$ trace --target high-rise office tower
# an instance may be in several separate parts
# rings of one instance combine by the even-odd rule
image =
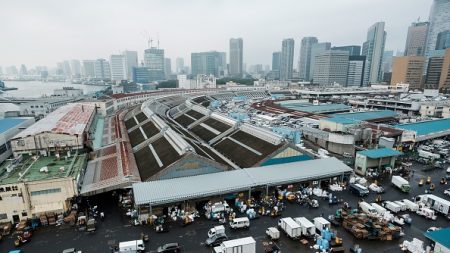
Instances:
[[[109,62],[104,59],[98,59],[96,60],[95,61],[95,78],[103,80],[111,80],[111,77],[110,66]]]
[[[165,79],[164,66],[164,51],[165,50],[154,47],[145,50],[144,53],[144,62],[145,66],[149,68],[150,76],[151,81],[161,80]]]
[[[270,74],[270,78],[273,79],[278,79],[280,78],[280,74],[281,56],[281,51],[277,51],[279,52],[273,52],[272,55],[272,66]]]
[[[123,55],[125,59],[126,69],[126,75],[128,80],[133,80],[133,68],[138,66],[139,65],[138,58],[138,52],[136,51],[131,51],[125,50],[127,51],[123,51],[122,54]]]
[[[70,62],[68,60],[64,60],[66,61],[63,61],[62,65],[63,69],[63,73],[66,78],[70,78],[72,77],[72,73],[70,65]]]
[[[406,56],[423,56],[425,52],[426,41],[428,32],[428,28],[429,24],[428,22],[415,22],[411,24],[411,25],[408,29],[407,37],[406,42],[404,54]]]
[[[392,63],[393,57],[394,55],[392,50],[386,50],[388,51],[384,51],[382,61],[382,71],[383,73],[387,73],[392,71]],[[398,56],[404,56],[402,55],[404,54],[400,55]]]
[[[95,60],[84,60],[82,61],[83,65],[82,73],[83,77],[88,78],[94,78],[95,76]]]
[[[363,43],[362,55],[365,55],[367,58],[367,64],[364,85],[380,82],[382,78],[382,73],[381,69],[384,50],[386,38],[386,33],[384,30],[385,22],[377,22],[368,29],[367,36],[367,40]]]
[[[445,31],[438,33],[436,45],[435,50],[442,50],[446,49],[450,47],[450,30],[445,30]]]
[[[433,0],[433,3],[431,7],[429,18],[429,26],[427,38],[426,51],[426,56],[429,58],[431,51],[435,50],[437,39],[438,34],[450,28],[450,0]]]
[[[410,89],[422,89],[422,79],[424,66],[426,57],[422,56],[404,56],[402,57],[394,57],[393,62],[391,82],[391,85],[395,85],[398,83],[405,83],[409,84]]]
[[[309,75],[310,79],[313,79],[315,70],[315,57],[320,54],[331,49],[331,43],[329,42],[320,42],[322,43],[317,43],[312,45],[311,50],[310,69]]]
[[[354,45],[350,45],[348,46],[342,46],[332,47],[331,50],[336,50],[345,51],[349,52],[349,55],[352,56],[360,56],[361,54],[361,46]]]
[[[171,74],[172,74],[171,63],[171,59],[169,58],[165,58],[164,61],[165,61],[164,66],[166,79],[169,79]]]
[[[217,77],[225,75],[226,61],[226,53],[214,51],[209,52],[191,53],[191,62],[192,74],[194,77],[200,74],[207,75],[213,75]]]
[[[229,75],[233,76],[240,77],[243,75],[243,42],[242,38],[231,38],[229,42],[230,49],[229,74]]]
[[[23,77],[24,76],[28,75],[28,71],[25,65],[23,64],[22,64],[19,71],[19,76]]]
[[[436,57],[431,57],[428,59],[428,63],[426,77],[424,85],[425,90],[426,89],[438,89],[439,87],[440,77],[441,75],[444,58],[443,56],[440,56]]]
[[[349,55],[348,51],[330,50],[321,53],[316,56],[314,68],[315,69],[313,79],[315,84],[329,84],[338,83],[343,86],[345,86],[347,82],[347,77],[349,62]]]
[[[311,50],[313,45],[318,43],[318,39],[315,37],[303,37],[301,43],[299,61],[298,65],[299,73],[299,78],[302,80],[308,80],[308,82],[311,78],[310,76],[311,62]]]
[[[10,66],[6,68],[6,74],[9,76],[17,76],[18,74],[18,70],[16,66]]]
[[[352,55],[350,55],[349,58],[348,70],[347,75],[347,86],[362,86],[363,84],[365,69],[366,57],[364,56],[356,55],[358,56]]]
[[[280,80],[286,81],[292,79],[293,69],[294,46],[294,39],[290,38],[282,40],[282,47],[280,65]]]
[[[446,92],[450,91],[450,48],[447,48],[445,51],[441,74],[439,82],[439,89],[444,91]]]
[[[79,60],[72,60],[70,61],[70,65],[71,71],[73,76],[79,77],[81,74],[81,64]]]
[[[110,64],[111,80],[116,81],[126,80],[127,78],[127,69],[125,56],[122,54],[118,55],[111,55],[110,58]]]
[[[176,58],[176,73],[179,74],[183,73],[185,72],[184,59],[180,57]]]

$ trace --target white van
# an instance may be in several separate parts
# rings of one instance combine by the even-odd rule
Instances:
[[[250,224],[250,220],[246,217],[241,217],[243,218],[236,218],[229,222],[230,226],[230,227],[234,229],[241,228],[249,228]]]

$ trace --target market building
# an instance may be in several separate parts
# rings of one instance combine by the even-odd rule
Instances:
[[[27,127],[31,125],[35,122],[34,118],[30,117],[25,117],[21,118],[6,118],[0,119],[0,164],[12,155],[12,151],[10,141],[10,139],[23,130]]]
[[[394,168],[396,157],[402,155],[402,153],[396,150],[389,148],[379,148],[377,149],[371,149],[357,152],[355,160],[355,171],[357,174],[365,176],[369,169],[373,170],[378,171],[387,167]]]

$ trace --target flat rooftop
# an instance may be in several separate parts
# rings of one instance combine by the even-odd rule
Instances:
[[[400,129],[412,131],[414,131],[419,135],[426,135],[450,130],[450,118],[446,118],[448,119],[440,119],[436,120],[424,121],[419,122],[402,124],[398,124],[394,126],[395,128]]]
[[[334,119],[335,118],[342,118],[361,121],[373,120],[385,118],[395,117],[397,116],[397,112],[390,110],[377,110],[375,111],[356,112],[344,113],[339,113],[333,114]]]
[[[39,156],[36,161],[32,156],[23,155],[22,161],[16,165],[15,169],[8,173],[6,169],[10,164],[10,161],[3,163],[0,167],[0,184],[12,184],[21,181],[36,181],[70,177],[76,177],[85,164],[86,162],[86,154],[77,154],[79,155],[72,154],[70,158],[66,158],[66,156],[62,156],[58,159],[56,156],[49,157]],[[39,172],[44,167],[48,167],[48,172]]]
[[[403,154],[402,152],[389,148],[380,148],[376,149],[371,149],[357,152],[357,154],[360,154],[370,158],[375,159],[386,157],[398,156]]]
[[[86,103],[74,103],[72,104],[68,104],[59,108],[46,116],[46,117],[40,120],[15,136],[14,138],[21,138],[45,132],[48,132],[60,134],[67,134],[74,135],[83,133],[88,125],[90,120],[92,116],[95,112],[95,105]]]
[[[5,119],[0,119],[0,134],[1,134],[12,128],[14,128],[29,119],[30,118],[3,118]]]
[[[306,103],[298,100],[286,100],[288,101],[277,102],[275,103],[285,108],[291,109],[293,110],[311,113],[326,113],[339,112],[346,111],[351,109],[351,106],[350,106],[343,104],[324,104],[314,105],[310,103]]]

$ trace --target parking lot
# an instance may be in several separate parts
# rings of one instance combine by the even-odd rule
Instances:
[[[147,252],[156,252],[156,248],[164,243],[177,242],[181,244],[184,252],[212,252],[204,244],[209,229],[219,223],[208,220],[203,217],[196,219],[193,224],[183,227],[177,223],[169,223],[170,232],[164,233],[156,233],[151,226],[133,226],[123,212],[117,207],[117,203],[109,193],[90,199],[91,204],[97,204],[100,210],[105,212],[106,220],[98,222],[97,230],[93,233],[79,232],[76,228],[67,226],[55,227],[42,227],[36,231],[31,241],[20,248],[26,253],[31,252],[35,253],[60,252],[64,249],[74,247],[86,253],[101,252],[111,252],[110,246],[117,244],[121,241],[134,240],[139,238],[142,232],[150,235],[150,240],[147,246]],[[412,213],[413,222],[411,226],[404,225],[405,236],[401,239],[392,241],[379,241],[357,240],[351,234],[339,227],[335,228],[338,235],[343,238],[344,247],[348,249],[355,244],[359,244],[365,252],[400,252],[398,245],[405,239],[410,240],[415,237],[428,242],[423,235],[424,231],[431,226],[442,227],[448,227],[450,222],[440,215],[436,221],[431,221]],[[421,171],[421,165],[413,164],[415,172],[410,182],[412,187],[410,194],[404,194],[390,184],[388,178],[381,182],[386,191],[381,197],[385,200],[398,200],[423,194],[426,186],[419,187],[418,182],[422,177],[431,176],[433,181],[436,185],[435,195],[446,198],[443,194],[444,189],[450,188],[450,186],[439,184],[440,178],[445,174],[445,170]],[[232,231],[227,227],[227,234],[230,239],[253,236],[257,242],[257,252],[263,252],[262,241],[268,240],[264,233],[265,229],[271,226],[276,226],[277,222],[280,217],[272,218],[266,216],[251,221],[250,229]],[[327,200],[320,200],[320,207],[312,209],[293,203],[287,203],[286,208],[281,217],[297,217],[304,216],[311,220],[322,215],[326,217],[330,214],[334,214],[339,205],[329,206]],[[278,243],[283,252],[294,252],[299,251],[316,252],[310,248],[312,243],[306,246],[301,245],[299,241],[290,240],[283,233]],[[335,194],[349,203],[352,207],[356,207],[358,198],[347,191],[335,192]],[[13,248],[13,237],[9,236],[0,242],[0,252],[7,252]],[[371,193],[365,200],[369,202],[373,202],[377,194]]]

